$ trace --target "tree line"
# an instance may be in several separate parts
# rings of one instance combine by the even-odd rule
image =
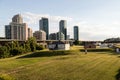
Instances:
[[[37,50],[41,50],[45,48],[44,47],[40,45],[38,45],[36,39],[33,37],[29,38],[25,43],[20,43],[17,41],[13,41],[9,43],[7,43],[3,46],[0,46],[0,58],[5,58],[18,55],[23,54],[29,52],[33,52]]]

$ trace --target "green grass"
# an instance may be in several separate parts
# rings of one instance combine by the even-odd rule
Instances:
[[[115,78],[120,78],[120,55],[115,55],[114,53],[110,52],[88,52],[87,56],[86,54],[85,56],[84,52],[79,52],[79,49],[83,48],[78,46],[73,46],[71,51],[65,51],[67,52],[61,51],[49,51],[51,52],[45,51],[38,52],[31,54],[30,54],[23,56],[19,56],[0,60],[0,73],[2,74],[6,74],[17,79],[18,80],[118,80]],[[62,55],[63,54],[65,55]]]

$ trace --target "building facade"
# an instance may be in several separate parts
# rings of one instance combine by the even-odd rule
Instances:
[[[46,32],[46,40],[49,40],[49,23],[48,18],[43,18],[39,21],[39,26],[41,31],[42,30]]]
[[[59,23],[59,31],[61,36],[62,34],[61,33],[65,34],[64,35],[64,39],[67,40],[67,22],[65,20],[61,20]]]
[[[31,28],[28,28],[28,38],[33,37],[33,32]]]
[[[21,40],[27,40],[28,38],[28,27],[26,23],[23,23],[23,19],[21,15],[20,14],[16,14],[18,15],[13,16],[12,21],[10,24],[5,26],[5,33],[6,39],[10,39]]]
[[[57,40],[57,34],[56,33],[52,33],[49,35],[49,39],[52,40]]]
[[[49,51],[50,50],[70,50],[70,45],[71,44],[60,41],[56,41],[58,42],[53,42],[48,44]]]
[[[61,32],[57,32],[57,40],[65,40],[65,35]]]
[[[11,39],[11,26],[9,25],[5,25],[5,35],[6,39]]]
[[[38,40],[46,40],[46,32],[42,30],[38,31],[36,31],[33,33],[33,37],[35,37],[37,41]]]
[[[78,26],[74,26],[74,40],[79,40],[79,27]]]
[[[67,35],[67,40],[70,40],[70,35]]]

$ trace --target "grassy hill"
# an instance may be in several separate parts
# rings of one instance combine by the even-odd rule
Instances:
[[[0,73],[3,74],[7,74],[17,79],[18,80],[120,80],[117,78],[120,78],[120,55],[110,52],[88,52],[87,56],[86,54],[85,56],[84,52],[80,52],[80,50],[78,50],[82,47],[77,46],[76,47],[72,47],[72,49],[73,50],[64,52],[65,51],[43,51],[29,54],[21,56],[14,57],[0,60]]]

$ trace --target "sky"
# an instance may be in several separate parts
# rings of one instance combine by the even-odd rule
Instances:
[[[12,17],[17,14],[21,14],[23,18],[24,23],[27,23],[29,27],[33,29],[33,32],[37,30],[39,30],[39,21],[41,18],[42,17],[47,17],[49,20],[49,29],[50,33],[55,33],[59,31],[59,21],[62,20],[66,20],[67,22],[67,34],[70,35],[71,38],[73,38],[73,26],[79,26],[79,39],[89,41],[87,40],[97,41],[104,40],[108,38],[113,38],[120,37],[120,0],[0,0],[0,37],[1,37],[5,36],[4,31],[4,26],[9,24],[12,20]]]

